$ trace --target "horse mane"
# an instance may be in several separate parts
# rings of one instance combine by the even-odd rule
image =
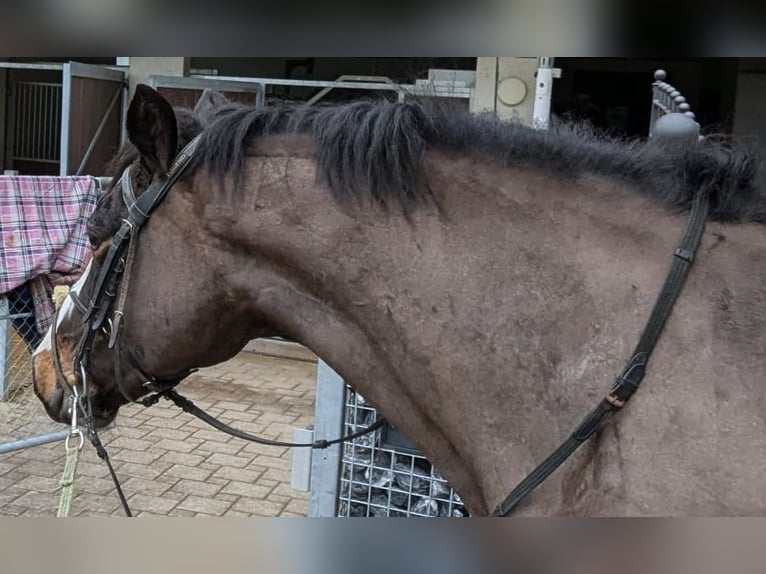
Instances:
[[[582,123],[565,123],[540,131],[517,123],[503,121],[490,114],[474,114],[421,100],[399,103],[363,100],[348,104],[311,106],[300,104],[284,104],[262,108],[236,104],[221,107],[214,113],[202,136],[195,165],[203,164],[223,185],[228,175],[234,177],[234,186],[241,186],[247,150],[258,137],[281,134],[307,135],[315,140],[318,179],[328,186],[337,201],[369,199],[380,206],[397,200],[406,211],[431,197],[422,162],[427,150],[432,149],[490,159],[509,167],[529,167],[570,179],[590,173],[633,185],[637,190],[680,212],[688,209],[697,190],[705,189],[711,196],[711,220],[766,222],[766,183],[761,152],[749,141],[713,135],[688,146],[662,146],[649,140],[612,138]]]

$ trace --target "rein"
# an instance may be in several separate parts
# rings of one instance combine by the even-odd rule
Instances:
[[[267,446],[290,447],[309,447],[315,449],[326,449],[333,445],[349,441],[375,431],[383,426],[386,422],[385,418],[380,418],[363,430],[332,440],[321,439],[308,443],[296,443],[277,441],[256,436],[229,426],[210,415],[198,407],[190,400],[177,393],[174,389],[170,388],[156,393],[139,402],[150,407],[162,398],[169,400],[184,411],[193,415],[215,428],[232,436]]]
[[[122,374],[120,337],[124,310],[137,248],[138,236],[140,230],[191,162],[200,139],[198,135],[181,150],[165,176],[155,177],[149,188],[137,199],[130,178],[130,165],[125,169],[120,179],[123,197],[128,213],[114,237],[98,275],[88,306],[84,305],[75,294],[70,292],[70,297],[83,316],[84,331],[75,351],[73,369],[79,367],[82,390],[78,391],[76,372],[66,373],[62,367],[56,341],[56,331],[59,309],[56,310],[53,320],[51,352],[58,383],[71,398],[72,432],[67,439],[67,453],[74,451],[69,446],[69,439],[78,434],[82,446],[82,434],[77,424],[78,408],[83,413],[88,436],[98,455],[106,463],[126,515],[133,517],[118,479],[95,427],[91,403],[87,388],[86,366],[95,334],[100,330],[108,337],[108,348],[112,350],[115,382],[126,401],[149,407],[164,398],[215,428],[238,438],[270,446],[322,449],[360,437],[381,428],[386,422],[384,418],[380,418],[363,430],[332,440],[321,439],[308,443],[290,443],[258,437],[229,426],[210,415],[176,392],[174,387],[198,369],[190,369],[166,378],[151,377],[136,364],[132,364],[145,380],[144,386],[155,393],[140,400],[131,396],[123,380]],[[66,488],[62,496],[62,516],[66,514],[72,498],[76,457],[73,453],[68,459],[64,482]],[[112,319],[107,315],[113,308]]]
[[[617,377],[613,387],[601,401],[581,422],[564,442],[540,464],[528,474],[492,512],[492,516],[507,516],[535,489],[576,451],[579,447],[596,433],[611,414],[621,409],[638,389],[645,374],[648,361],[687,276],[703,234],[709,210],[709,199],[707,190],[700,190],[695,197],[684,236],[673,254],[673,262],[642,334],[627,364]]]

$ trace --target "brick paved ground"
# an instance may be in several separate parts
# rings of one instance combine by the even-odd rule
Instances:
[[[166,401],[148,409],[137,405],[124,406],[117,420],[117,427],[102,436],[134,514],[141,516],[306,516],[308,494],[290,488],[291,449],[266,447],[236,439],[212,428]],[[292,440],[294,427],[305,427],[313,423],[316,363],[274,358],[243,352],[228,362],[200,371],[182,384],[180,390],[198,405],[232,426],[273,439]],[[64,462],[63,444],[58,442],[0,455],[0,516],[55,516],[59,498],[58,485]],[[70,514],[77,516],[123,515],[105,465],[98,458],[87,443],[81,454],[77,477],[77,494]],[[6,417],[6,421],[35,418],[18,422],[32,428],[50,427],[41,406],[22,417]],[[20,429],[16,428],[12,438],[18,439]],[[13,406],[5,404],[6,415]]]

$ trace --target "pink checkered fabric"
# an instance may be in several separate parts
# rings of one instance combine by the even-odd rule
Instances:
[[[72,285],[84,271],[92,255],[85,225],[96,204],[98,197],[96,180],[91,177],[18,176],[0,176],[0,236],[2,243],[0,254],[0,295],[30,281],[30,290],[34,301],[37,329],[44,334],[50,325],[55,310],[52,299],[53,287],[57,285]]]

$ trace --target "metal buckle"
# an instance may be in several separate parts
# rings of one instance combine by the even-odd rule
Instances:
[[[68,452],[75,448],[80,451],[84,444],[84,436],[78,425],[77,417],[78,409],[80,405],[81,396],[78,391],[76,386],[72,386],[71,405],[71,422],[70,433],[65,440],[65,450]],[[73,437],[78,437],[79,441],[76,447],[69,443]]]
[[[605,396],[605,400],[616,408],[621,408],[625,405],[625,401],[618,398],[611,392]]]

